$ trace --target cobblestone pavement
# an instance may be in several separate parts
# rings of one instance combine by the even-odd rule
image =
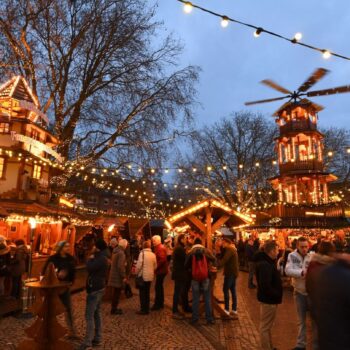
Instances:
[[[123,299],[120,306],[125,314],[121,316],[113,316],[109,314],[110,308],[108,303],[103,303],[103,345],[96,349],[129,349],[141,350],[145,349],[178,350],[209,350],[213,349],[222,350],[252,350],[259,349],[258,342],[259,305],[256,299],[256,292],[247,289],[247,273],[241,273],[238,282],[238,308],[239,316],[238,320],[225,321],[219,320],[212,326],[207,326],[204,319],[197,328],[189,325],[189,318],[185,320],[173,320],[171,316],[172,289],[173,285],[169,278],[166,279],[166,307],[163,311],[153,312],[148,316],[140,316],[135,314],[139,307],[138,295],[130,299]],[[273,331],[274,345],[280,350],[288,350],[293,348],[296,337],[296,319],[295,310],[291,293],[287,292],[284,299],[284,303],[279,309],[276,324]],[[24,336],[24,330],[33,320],[25,320],[12,317],[0,320],[0,347],[5,350],[9,348],[8,343],[17,345]],[[85,326],[84,316],[85,304],[85,291],[73,296],[74,311],[78,333],[83,338]],[[216,294],[220,300],[224,299],[221,291],[222,279],[220,276],[217,281]],[[63,323],[63,316],[59,320]]]

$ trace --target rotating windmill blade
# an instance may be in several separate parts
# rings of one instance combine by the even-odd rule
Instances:
[[[292,92],[271,80],[268,79],[261,81],[261,83],[271,88],[287,95],[279,97],[247,102],[245,104],[246,106],[283,100],[288,98],[290,100],[280,107],[274,115],[291,104],[302,105],[312,105],[317,112],[325,108],[303,97],[321,96],[337,94],[342,93],[350,92],[350,85],[347,85],[328,89],[309,91],[307,91],[326,75],[330,72],[326,69],[322,68],[318,68],[311,74],[307,80],[306,79],[297,90]]]

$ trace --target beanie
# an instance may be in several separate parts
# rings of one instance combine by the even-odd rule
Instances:
[[[118,243],[118,242],[117,238],[113,237],[112,239],[111,237],[110,244],[114,244],[117,245]]]
[[[63,248],[64,247],[66,243],[69,243],[65,240],[61,240],[63,241],[59,241],[56,246],[55,248],[56,252],[56,253],[60,253]]]
[[[98,250],[102,251],[106,249],[107,247],[107,243],[101,238],[100,238],[96,240],[95,245]]]

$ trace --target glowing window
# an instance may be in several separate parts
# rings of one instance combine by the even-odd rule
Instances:
[[[4,170],[5,160],[4,158],[0,157],[0,178],[2,178],[4,174]]]
[[[41,178],[42,168],[42,167],[38,165],[34,165],[33,174],[33,178],[35,179],[39,179]]]
[[[10,127],[9,123],[0,123],[0,134],[3,133],[9,133],[10,129]]]

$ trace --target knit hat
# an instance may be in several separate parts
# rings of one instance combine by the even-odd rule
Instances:
[[[96,248],[101,251],[105,250],[107,247],[107,243],[101,238],[100,238],[96,240],[95,245]]]
[[[69,243],[65,240],[63,240],[57,243],[55,248],[56,252],[56,253],[60,253],[63,248],[64,247],[66,243]]]
[[[161,242],[161,237],[159,235],[155,235],[152,237],[152,241],[154,245],[159,245]]]
[[[125,250],[127,246],[128,242],[126,239],[121,239],[119,242],[119,246],[123,248]]]
[[[118,243],[118,242],[117,238],[113,237],[112,239],[111,237],[110,244],[111,245],[117,245]]]

